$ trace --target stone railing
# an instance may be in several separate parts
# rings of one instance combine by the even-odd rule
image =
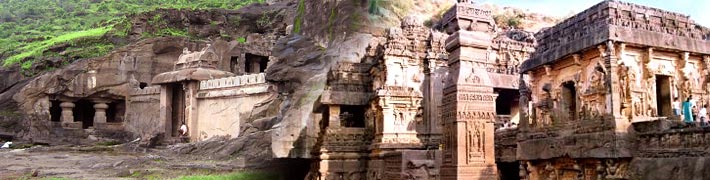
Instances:
[[[265,76],[263,72],[258,74],[254,74],[238,76],[222,78],[220,79],[206,80],[200,82],[200,90],[206,90],[226,88],[244,86],[249,85],[262,84],[266,83]]]
[[[495,118],[495,128],[498,129],[502,128],[505,122],[509,122],[512,118],[512,116],[510,115],[496,115]]]

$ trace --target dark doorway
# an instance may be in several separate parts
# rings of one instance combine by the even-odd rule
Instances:
[[[82,129],[86,129],[93,126],[93,119],[95,114],[95,110],[93,106],[94,104],[93,102],[86,100],[80,100],[75,103],[76,106],[73,110],[74,121],[77,122],[82,122]]]
[[[230,71],[235,74],[240,74],[238,73],[239,71],[239,57],[237,56],[232,56],[230,62]]]
[[[569,81],[562,84],[563,88],[561,94],[563,111],[567,113],[567,114],[570,119],[576,119],[575,115],[576,113],[576,105],[577,97],[575,83],[571,81]]]
[[[115,122],[115,123],[124,121],[125,109],[125,101],[121,100],[119,100],[108,104],[108,108],[106,112],[107,120],[107,122]]]
[[[520,179],[519,174],[519,163],[517,162],[497,162],[496,164],[498,169],[500,172],[500,180],[518,180]]]
[[[498,96],[496,99],[496,115],[512,115],[513,113],[513,109],[517,108],[518,104],[518,100],[519,94],[518,90],[508,89],[496,89],[496,92],[498,92]]]
[[[172,118],[170,123],[171,129],[170,133],[172,137],[178,137],[179,135],[178,129],[181,124],[184,123],[185,115],[185,92],[182,84],[176,84],[172,86],[172,95],[171,99],[172,111],[171,118]]]
[[[339,118],[340,117],[341,126],[344,127],[365,127],[365,118],[364,116],[365,110],[364,106],[344,105],[339,107],[341,107]]]
[[[50,100],[51,105],[50,110],[50,118],[52,122],[60,122],[61,115],[61,111],[62,111],[60,106],[61,102],[56,100],[52,100],[51,102]]]
[[[328,127],[329,126],[330,114],[330,108],[327,106],[323,106],[322,111],[322,118],[320,126],[322,130]]]
[[[672,117],[672,106],[671,87],[670,76],[660,75],[656,75],[656,94],[657,108],[658,116]]]
[[[252,74],[264,72],[267,67],[268,61],[268,57],[264,56],[261,56],[247,53],[245,56],[246,60],[245,65],[245,72],[248,74]]]

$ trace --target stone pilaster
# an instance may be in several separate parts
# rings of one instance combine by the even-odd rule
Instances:
[[[441,172],[441,179],[497,179],[497,173],[494,154],[494,136],[495,100],[497,96],[490,85],[491,83],[489,75],[486,69],[486,55],[491,43],[494,24],[490,11],[482,9],[466,3],[459,3],[446,13],[443,18],[446,23],[445,27],[450,35],[446,42],[446,49],[449,53],[448,64],[449,68],[448,83],[444,90],[442,116],[444,130],[443,145],[443,160]]]

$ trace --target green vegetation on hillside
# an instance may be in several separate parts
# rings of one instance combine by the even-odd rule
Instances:
[[[237,9],[245,5],[265,1],[263,0],[123,0],[119,1],[111,0],[0,0],[0,52],[0,60],[5,67],[16,64],[21,64],[24,69],[30,69],[35,59],[42,57],[61,56],[71,58],[87,58],[101,56],[112,50],[117,44],[108,40],[105,36],[123,37],[127,36],[132,23],[127,19],[127,15],[150,11],[160,8],[189,9],[208,9],[212,8],[231,9]],[[159,36],[179,36],[184,37],[188,36],[185,29],[164,28],[153,34],[146,34],[150,37]],[[68,54],[47,53],[48,49],[68,43],[68,48],[63,50]]]

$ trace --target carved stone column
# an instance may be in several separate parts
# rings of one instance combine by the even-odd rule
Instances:
[[[62,123],[69,123],[74,122],[73,109],[75,106],[76,105],[72,102],[65,101],[65,102],[60,103],[60,106],[62,110],[61,114],[61,118],[60,118]]]
[[[531,100],[530,98],[531,90],[528,84],[528,83],[524,77],[525,75],[521,73],[519,76],[519,91],[520,95],[519,99],[520,113],[519,125],[518,126],[521,131],[527,131],[529,127],[530,123],[529,124],[530,116],[530,108],[529,103]]]
[[[73,109],[76,105],[72,102],[68,101],[65,101],[59,104],[62,109],[60,121],[63,128],[72,129],[81,129],[83,123],[81,122],[74,122]]]
[[[620,74],[618,74],[619,68],[617,63],[620,51],[615,48],[616,44],[611,40],[606,42],[605,51],[603,54],[602,59],[607,70],[605,79],[607,86],[607,109],[612,111],[610,112],[601,112],[604,113],[610,113],[616,118],[621,118],[621,109],[623,101],[619,92],[621,91],[621,86],[619,80]],[[618,46],[621,47],[621,45]]]
[[[101,101],[97,101],[95,105],[93,106],[95,110],[94,123],[95,126],[102,123],[106,123],[107,121],[106,111],[108,108],[108,104],[107,106],[106,102]]]
[[[446,13],[443,19],[446,23],[445,27],[450,35],[446,42],[446,50],[450,53],[448,61],[449,71],[447,86],[444,90],[442,117],[444,129],[443,146],[443,160],[441,172],[441,179],[497,179],[497,173],[494,154],[494,131],[493,126],[495,115],[495,100],[497,96],[490,85],[491,81],[486,69],[486,53],[491,44],[494,23],[490,11],[478,8],[471,4],[459,3]]]
[[[679,96],[681,101],[685,101],[685,99],[691,96],[692,96],[693,88],[690,83],[692,77],[689,76],[688,67],[687,67],[689,60],[689,52],[683,52],[679,54],[680,58],[680,62],[676,64],[678,68],[678,72],[680,76],[679,80],[680,80],[679,84],[680,90]]]

